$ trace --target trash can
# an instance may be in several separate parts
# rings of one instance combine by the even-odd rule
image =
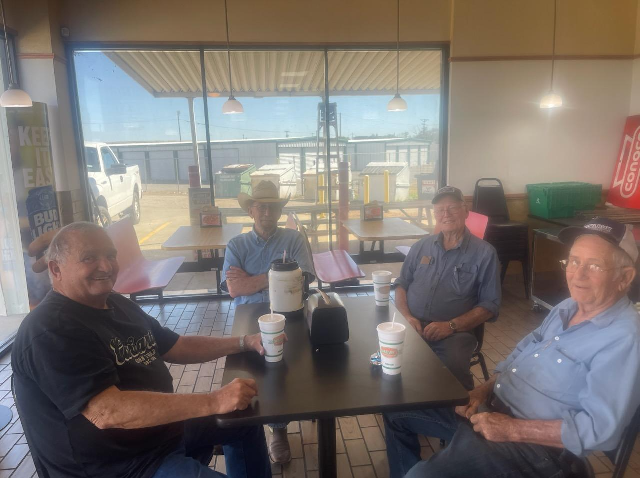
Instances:
[[[216,197],[223,198],[236,198],[240,192],[251,194],[251,179],[250,175],[257,168],[252,164],[234,164],[223,167],[221,171],[215,174]]]

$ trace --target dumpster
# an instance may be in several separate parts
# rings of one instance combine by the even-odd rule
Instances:
[[[360,172],[361,182],[364,175],[368,175],[370,179],[370,202],[375,201],[384,202],[384,171],[387,170],[389,174],[389,183],[390,189],[389,194],[390,202],[401,201],[407,201],[409,193],[410,173],[409,166],[405,163],[395,162],[371,162]],[[359,199],[363,199],[362,197],[363,191],[360,187],[359,195]]]
[[[257,168],[252,164],[234,164],[223,167],[221,171],[215,174],[215,188],[216,197],[223,198],[236,198],[240,192],[251,194],[252,189],[251,184],[251,174]]]
[[[313,168],[303,173],[304,191],[304,199],[315,200],[316,196],[318,181],[316,170]],[[332,184],[331,182],[332,192],[332,201],[338,201],[339,195],[339,188],[338,171],[337,166],[332,166],[331,170]],[[318,176],[323,176],[324,184],[327,181],[326,174],[322,166],[318,172]],[[348,181],[351,187],[352,177],[350,168]],[[323,190],[327,190],[327,186],[323,186]]]
[[[265,165],[250,174],[252,187],[255,188],[261,180],[266,180],[275,184],[279,191],[279,197],[286,198],[291,195],[293,197],[297,195],[300,188],[298,178],[293,165],[289,164],[277,164],[273,165]]]

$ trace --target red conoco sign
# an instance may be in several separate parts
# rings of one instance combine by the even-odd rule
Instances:
[[[626,122],[618,159],[615,168],[613,177],[607,198],[607,201],[613,205],[626,208],[639,209],[640,196],[639,185],[639,153],[640,141],[639,137],[640,121],[639,115],[628,117]]]

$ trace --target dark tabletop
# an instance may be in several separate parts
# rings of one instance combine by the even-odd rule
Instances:
[[[236,378],[254,378],[258,386],[259,394],[247,410],[217,417],[219,426],[235,426],[315,418],[319,418],[456,405],[467,403],[469,394],[440,361],[425,342],[411,329],[400,313],[396,312],[396,320],[407,327],[401,376],[383,375],[381,368],[370,365],[370,355],[378,350],[376,324],[390,320],[396,310],[392,304],[387,308],[376,307],[373,296],[353,298],[342,298],[347,310],[350,333],[350,341],[339,346],[327,346],[313,351],[306,322],[301,318],[287,321],[285,330],[289,339],[285,346],[283,361],[276,363],[265,363],[264,358],[253,352],[249,352],[227,356],[223,381],[223,386]],[[237,307],[232,332],[234,336],[259,332],[256,318],[269,311],[267,303],[241,305]]]

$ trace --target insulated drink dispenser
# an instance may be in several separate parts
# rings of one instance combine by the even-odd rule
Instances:
[[[304,279],[302,271],[296,261],[292,260],[285,260],[278,259],[271,262],[271,267],[268,274],[270,306],[274,313],[286,314],[298,311],[303,308],[303,301]]]

